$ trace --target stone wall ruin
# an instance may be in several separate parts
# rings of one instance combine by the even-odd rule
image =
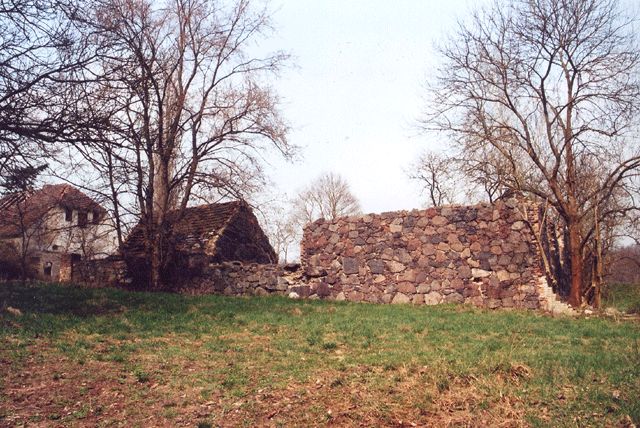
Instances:
[[[121,258],[113,257],[109,257],[104,259],[89,259],[75,260],[69,268],[70,272],[69,279],[62,280],[61,282],[65,282],[69,281],[89,287],[128,287],[132,284],[132,279],[128,272],[127,265]]]
[[[334,221],[318,220],[305,228],[302,244],[302,266],[229,262],[220,262],[210,257],[199,255],[191,257],[172,290],[189,294],[219,294],[241,296],[277,294],[298,298],[314,298],[383,303],[411,303],[416,304],[467,303],[486,308],[523,308],[555,311],[569,308],[557,300],[543,274],[532,228],[537,227],[537,207],[507,199],[491,205],[486,203],[473,206],[452,206],[341,218]],[[114,286],[131,288],[134,284],[123,260],[114,258],[101,261],[81,261],[73,266],[72,281],[93,286]]]
[[[485,203],[473,206],[452,206],[341,218],[334,221],[318,220],[305,228],[302,246],[302,264],[308,280],[308,295],[339,300],[364,301],[379,303],[412,303],[417,304],[466,303],[489,308],[539,308],[542,303],[540,285],[544,286],[544,278],[533,234],[521,214],[521,208],[515,198],[493,204]],[[538,216],[535,207],[529,204],[526,209],[526,218],[535,220]]]

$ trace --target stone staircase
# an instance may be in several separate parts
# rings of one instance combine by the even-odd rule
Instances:
[[[578,312],[569,305],[561,301],[548,284],[545,277],[541,277],[537,286],[540,298],[541,309],[549,312],[554,315],[578,316]]]

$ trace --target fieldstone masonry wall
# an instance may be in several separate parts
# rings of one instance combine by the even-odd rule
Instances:
[[[190,268],[184,271],[184,275],[179,282],[171,284],[172,290],[187,294],[218,294],[242,296],[247,295],[258,295],[275,294],[286,295],[289,290],[289,267],[270,264],[248,264],[237,262],[225,262],[221,263],[209,262],[207,258],[197,257],[190,263]],[[121,287],[130,288],[135,286],[125,261],[118,258],[109,258],[101,260],[87,260],[75,261],[70,269],[72,273],[70,281],[90,287]]]
[[[177,285],[176,289],[187,294],[218,294],[242,296],[275,294],[286,295],[289,283],[284,277],[284,268],[280,265],[233,262],[224,262],[222,263],[211,263],[201,267],[196,274],[188,278],[182,283]]]
[[[216,263],[205,256],[194,256],[188,259],[184,271],[172,286],[172,290],[190,294],[258,295],[276,294],[297,298],[320,298],[381,303],[412,303],[417,304],[468,303],[487,308],[513,307],[568,312],[570,308],[555,298],[542,272],[538,252],[529,226],[538,227],[536,206],[527,206],[525,213],[528,223],[519,214],[524,207],[512,199],[491,205],[455,206],[350,217],[331,221],[318,220],[305,228],[302,246],[302,266],[281,266],[270,264]],[[125,261],[113,258],[104,260],[80,261],[72,265],[72,281],[97,286],[133,286]]]
[[[70,269],[71,273],[70,278],[72,282],[81,284],[92,287],[125,287],[131,284],[131,279],[128,274],[126,264],[122,259],[114,258],[108,258],[96,260],[82,260],[74,261]]]
[[[532,232],[520,216],[516,199],[472,206],[455,206],[342,218],[332,221],[320,220],[306,226],[302,244],[302,263],[309,287],[305,294],[324,298],[381,303],[413,303],[417,304],[468,303],[487,308],[511,307],[536,309],[543,303],[539,287],[544,280]],[[538,216],[534,206],[527,208],[527,218],[535,220]]]

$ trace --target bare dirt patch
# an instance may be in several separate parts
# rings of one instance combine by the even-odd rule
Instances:
[[[500,426],[524,427],[524,406],[517,398],[506,395],[497,400],[484,392],[481,383],[475,379],[455,376],[437,377],[426,368],[411,372],[404,368],[386,370],[382,368],[361,366],[342,371],[320,371],[304,382],[292,382],[286,386],[262,388],[238,398],[217,389],[204,398],[201,387],[185,385],[165,376],[142,378],[115,362],[89,360],[81,363],[59,353],[43,341],[27,349],[29,354],[18,369],[3,362],[0,371],[4,379],[2,412],[5,416],[0,425],[11,426],[27,424],[31,426],[129,426],[134,423],[150,426],[194,426],[200,422],[222,427],[245,426]],[[207,370],[202,365],[196,365],[197,370]],[[153,372],[153,367],[145,367],[147,371]]]

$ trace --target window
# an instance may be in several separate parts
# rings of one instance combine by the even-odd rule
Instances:
[[[72,209],[67,207],[65,209],[65,221],[70,222],[72,221]]]
[[[98,224],[99,222],[99,215],[98,211],[93,211],[92,216],[92,223],[94,224]]]
[[[79,211],[78,214],[78,218],[77,223],[79,227],[83,228],[87,226],[87,212],[85,211]]]

